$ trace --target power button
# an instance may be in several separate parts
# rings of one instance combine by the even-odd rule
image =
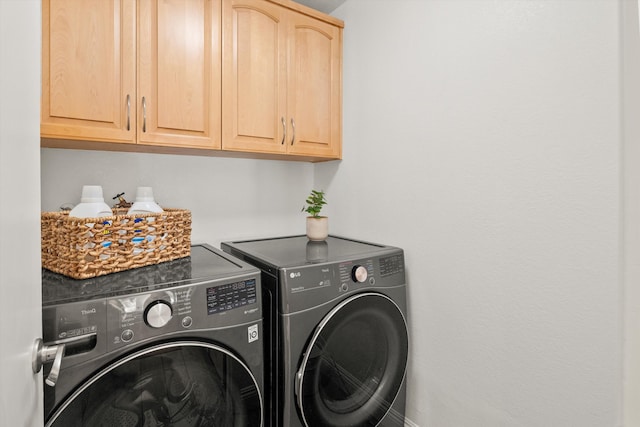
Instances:
[[[132,330],[130,329],[125,329],[121,334],[121,338],[123,342],[128,342],[132,340],[134,336],[134,334]]]
[[[193,319],[189,316],[187,316],[182,319],[181,323],[184,328],[188,328],[192,325],[193,321]]]

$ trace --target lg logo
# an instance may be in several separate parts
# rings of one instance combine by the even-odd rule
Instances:
[[[301,277],[301,273],[299,272],[291,272],[290,274],[290,278],[292,279]]]

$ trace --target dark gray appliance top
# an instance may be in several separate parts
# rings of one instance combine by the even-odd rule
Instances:
[[[256,268],[229,255],[207,244],[191,246],[191,256],[172,261],[83,280],[74,279],[43,269],[42,274],[42,302],[44,306],[67,302],[109,297],[156,290],[170,287],[193,284],[208,280],[250,273],[260,274]]]
[[[222,248],[234,255],[239,255],[268,264],[276,269],[296,267],[312,264],[340,262],[346,259],[369,256],[384,252],[390,249],[398,249],[393,247],[335,236],[330,236],[324,241],[310,241],[305,235],[282,237],[254,240],[229,242],[222,242]]]

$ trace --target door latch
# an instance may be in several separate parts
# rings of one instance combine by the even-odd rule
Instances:
[[[64,343],[51,345],[44,345],[42,339],[38,337],[34,344],[32,358],[32,367],[34,374],[40,372],[43,364],[51,362],[53,359],[53,365],[45,381],[46,384],[52,387],[55,386],[60,372],[62,360],[66,347]]]

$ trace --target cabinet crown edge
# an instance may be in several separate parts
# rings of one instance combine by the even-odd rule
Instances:
[[[276,4],[309,16],[323,21],[338,27],[342,29],[344,28],[344,21],[337,18],[296,2],[292,0],[267,0],[268,2]]]

